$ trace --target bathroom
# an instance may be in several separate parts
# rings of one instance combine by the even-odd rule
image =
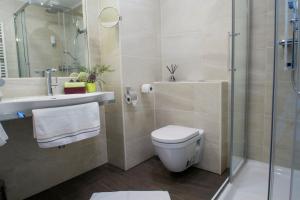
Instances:
[[[42,199],[105,200],[172,200],[300,200],[300,154],[299,108],[300,78],[298,63],[300,43],[298,0],[185,0],[0,0],[0,200]]]

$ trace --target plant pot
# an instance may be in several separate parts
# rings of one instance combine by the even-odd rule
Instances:
[[[86,89],[88,93],[92,93],[97,91],[97,87],[96,83],[87,83],[86,85]]]

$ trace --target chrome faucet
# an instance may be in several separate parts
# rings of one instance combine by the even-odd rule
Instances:
[[[57,71],[56,69],[52,68],[48,69],[45,72],[46,79],[47,89],[48,96],[53,96],[53,88],[51,87],[56,86],[58,85],[58,80],[56,75],[56,82],[54,85],[52,82],[52,73]]]

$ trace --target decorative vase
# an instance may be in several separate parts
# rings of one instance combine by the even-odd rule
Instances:
[[[87,83],[86,85],[86,89],[88,93],[92,93],[97,91],[97,87],[96,83]]]
[[[176,80],[175,75],[174,74],[170,74],[169,81],[171,82],[175,82]]]

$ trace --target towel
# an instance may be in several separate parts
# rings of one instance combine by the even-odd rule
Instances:
[[[171,200],[168,192],[164,191],[123,191],[125,192],[119,191],[121,192],[110,192],[94,193],[92,196],[90,200]]]
[[[38,144],[40,148],[46,148],[57,147],[79,141],[96,136],[100,133],[100,123],[99,104],[95,102],[94,103],[90,103],[72,106],[42,109],[33,110],[33,120],[34,136],[37,140]]]
[[[0,146],[1,146],[5,145],[7,140],[8,140],[8,137],[6,133],[1,124],[0,125]]]

